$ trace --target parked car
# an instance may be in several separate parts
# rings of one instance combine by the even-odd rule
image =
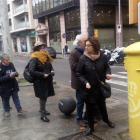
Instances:
[[[48,51],[50,56],[53,58],[56,58],[56,50],[52,47],[46,47],[46,51]]]

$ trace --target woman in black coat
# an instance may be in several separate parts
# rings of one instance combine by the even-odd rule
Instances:
[[[29,71],[31,75],[35,78],[34,85],[35,96],[39,98],[40,98],[40,108],[39,112],[43,115],[41,115],[41,120],[46,121],[44,122],[49,122],[49,120],[46,115],[50,115],[50,114],[45,108],[46,102],[48,97],[55,95],[54,89],[53,86],[53,80],[54,72],[51,62],[52,64],[53,60],[49,55],[49,53],[45,51],[46,44],[40,42],[36,42],[35,46],[33,48],[33,52],[29,65]]]
[[[10,107],[9,102],[11,95],[13,99],[13,101],[14,103],[18,113],[18,115],[25,114],[26,112],[26,111],[21,109],[23,108],[21,107],[18,95],[19,87],[17,81],[15,77],[18,77],[18,73],[15,68],[12,62],[10,62],[10,59],[8,55],[4,53],[0,56],[1,61],[0,66],[0,96],[2,97],[4,110],[5,110],[5,117],[9,117],[10,115]]]
[[[86,107],[88,122],[89,127],[87,131],[86,130],[86,135],[90,135],[94,130],[94,104],[97,103],[99,107],[100,111],[102,115],[103,121],[109,125],[109,127],[113,128],[116,126],[111,122],[109,121],[106,107],[105,98],[101,95],[99,86],[99,82],[95,74],[95,70],[94,72],[93,68],[94,67],[98,75],[100,80],[104,82],[106,78],[107,80],[111,79],[111,71],[107,61],[106,57],[100,50],[100,44],[96,38],[92,37],[91,37],[86,40],[86,45],[84,55],[82,56],[81,57],[78,64],[76,72],[76,75],[81,85],[82,94],[81,95],[86,105]]]

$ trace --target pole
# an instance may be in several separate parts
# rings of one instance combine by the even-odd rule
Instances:
[[[94,30],[93,17],[93,2],[92,1],[94,0],[88,0],[88,35],[89,37],[94,36]]]
[[[7,4],[7,0],[0,0],[0,10],[1,8],[0,13],[0,22],[1,26],[0,29],[1,27],[2,36],[3,40],[4,52],[5,53],[9,55],[11,61],[13,62],[13,52],[11,40],[9,25],[8,10]]]
[[[119,25],[121,25],[121,7],[120,0],[118,0],[119,10]],[[121,47],[121,32],[119,32],[119,47]]]

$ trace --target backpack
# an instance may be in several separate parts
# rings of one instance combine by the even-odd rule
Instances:
[[[29,68],[29,66],[30,60],[24,70],[23,75],[26,80],[30,83],[32,83],[36,80],[35,79],[34,77],[30,75]]]

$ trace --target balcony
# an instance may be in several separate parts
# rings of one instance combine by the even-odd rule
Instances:
[[[25,5],[22,5],[18,7],[15,9],[14,10],[14,15],[21,13],[25,11],[29,9],[28,8],[27,4],[23,4]],[[27,11],[27,12],[28,12],[29,11]]]
[[[47,16],[51,14],[57,13],[64,10],[72,8],[75,8],[80,6],[80,0],[51,0],[51,2],[43,1],[39,4],[37,4],[32,7],[33,9],[33,17],[36,19],[42,17]]]
[[[101,5],[118,5],[118,0],[93,0],[93,4],[96,5],[96,4]],[[128,6],[128,0],[122,0],[121,3],[121,5],[126,6]]]
[[[16,30],[19,29],[23,28],[30,27],[30,26],[29,22],[22,22],[20,23],[15,25],[14,29]]]
[[[11,15],[11,12],[8,12],[8,16],[10,19]]]

